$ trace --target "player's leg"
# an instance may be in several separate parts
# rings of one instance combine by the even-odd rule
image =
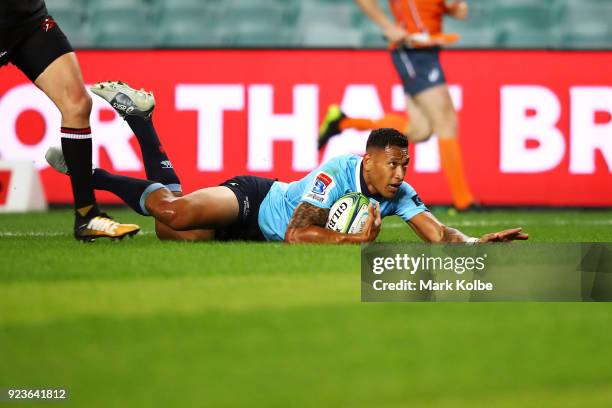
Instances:
[[[340,121],[339,126],[340,132],[348,129],[352,129],[364,131],[382,128],[392,128],[404,133],[408,132],[409,122],[407,117],[398,114],[390,113],[385,113],[382,118],[376,119],[345,117]]]
[[[197,229],[214,229],[226,227],[233,224],[238,219],[239,211],[238,199],[233,191],[224,186],[212,187],[199,190],[181,197],[177,196],[160,183],[113,174],[102,169],[96,169],[94,173],[94,185],[98,189],[112,192],[119,197],[129,206],[141,215],[149,215],[176,231],[187,231]]]
[[[239,207],[237,197],[229,188],[221,186],[201,189],[181,197],[177,197],[161,183],[113,174],[102,169],[95,169],[93,178],[96,189],[112,192],[119,197],[129,206],[141,215],[150,215],[175,231],[185,231],[197,229],[213,229],[222,228],[232,224],[238,219]]]
[[[449,138],[456,137],[457,133],[457,117],[448,88],[446,84],[440,84],[426,89],[417,94],[413,99],[416,106],[422,111],[424,115],[430,122],[434,133],[443,138]]]
[[[138,116],[130,115],[126,117],[126,121],[136,136],[140,146],[146,174],[148,179],[162,183],[172,192],[175,197],[179,197],[183,196],[181,184],[179,179],[168,156],[159,139],[153,124],[152,119],[146,120]],[[155,222],[155,229],[157,237],[162,240],[204,241],[203,240],[213,240],[215,235],[215,230],[195,229],[187,231],[178,231],[173,229],[156,219]]]
[[[473,203],[474,199],[469,187],[465,176],[462,156],[457,134],[457,117],[448,88],[445,84],[440,84],[422,91],[414,97],[415,102],[422,110],[429,119],[434,132],[437,134],[442,168],[450,188],[455,208],[462,210],[466,209]]]
[[[159,189],[163,189],[174,197],[180,197],[180,193],[168,191],[163,184],[148,180],[138,179],[115,174],[109,172],[103,169],[97,168],[92,171],[92,179],[93,185],[96,190],[108,191],[114,194],[135,211],[142,215],[149,215],[144,203],[149,194]],[[197,241],[214,239],[215,235],[214,230],[208,230],[198,229],[186,231],[180,231],[174,230],[156,219],[156,232],[159,239],[166,240],[176,240]],[[47,151],[45,157],[50,166],[59,172],[64,174],[68,174],[68,170],[60,147],[50,147]]]
[[[120,81],[97,82],[91,89],[93,93],[106,100],[126,121],[137,138],[141,151],[147,179],[162,183],[170,190],[178,193],[182,192],[180,181],[166,152],[161,143],[154,126],[152,117],[155,106],[155,100],[152,93],[142,90],[135,90],[127,84]]]
[[[82,77],[75,54],[71,52],[61,56],[54,61],[36,78],[35,83],[55,104],[61,113],[61,140],[62,148],[70,174],[76,211],[81,216],[86,216],[90,210],[96,211],[94,207],[96,203],[91,180],[92,150],[92,143],[89,119],[92,104],[91,99],[84,86]]]
[[[51,99],[61,112],[61,141],[70,175],[75,207],[75,220],[74,237],[81,240],[92,240],[99,237],[118,238],[138,232],[139,227],[132,224],[119,224],[98,210],[92,184],[91,166],[92,146],[89,116],[91,109],[91,99],[85,89],[79,65],[68,40],[50,17],[45,17],[37,29],[22,42],[10,60]]]
[[[236,240],[261,241],[266,239],[259,225],[259,214],[261,206],[276,181],[271,179],[251,176],[238,176],[225,181],[221,186],[202,189],[182,197],[176,198],[166,189],[153,191],[142,201],[146,211],[174,230],[191,230],[198,227],[208,230],[214,230],[214,238],[220,240]]]
[[[155,100],[152,93],[142,90],[135,90],[125,83],[120,81],[97,82],[92,88],[92,92],[104,99],[124,118],[137,138],[142,154],[147,179],[164,184],[177,198],[183,196],[180,181],[166,152],[158,136],[153,123],[153,111],[155,107]],[[209,240],[214,238],[214,230],[206,230],[176,231],[156,219],[155,226],[156,234],[160,240]]]
[[[411,143],[419,143],[428,140],[433,134],[432,126],[428,117],[409,94],[405,94],[406,106],[406,111],[409,118],[408,127],[406,134]]]
[[[376,119],[350,117],[340,110],[338,105],[333,104],[329,106],[328,110],[319,130],[319,134],[318,145],[319,149],[323,148],[331,138],[339,134],[345,130],[350,129],[364,131],[382,128],[392,128],[400,131],[405,134],[408,129],[408,125],[409,121],[407,117],[398,114],[390,113],[385,114],[382,118]]]
[[[158,189],[147,195],[142,201],[144,209],[148,213],[167,226],[177,231],[184,231],[196,229],[204,229],[213,230],[230,226],[239,218],[239,207],[238,200],[234,192],[225,186],[219,186],[201,189],[178,198],[166,189]]]
[[[164,185],[158,182],[119,175],[111,173],[103,169],[97,168],[92,173],[93,186],[98,190],[108,191],[116,195],[133,210],[142,215],[150,215],[175,231],[184,231],[196,229],[213,229],[225,227],[236,221],[239,211],[238,200],[235,193],[227,187],[221,186],[202,189],[184,196],[178,197]],[[63,161],[61,150],[57,148],[50,148],[47,153],[46,158],[50,165],[59,172],[66,173],[67,169]]]

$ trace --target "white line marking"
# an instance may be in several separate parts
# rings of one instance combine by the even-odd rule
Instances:
[[[448,225],[454,227],[490,227],[514,225],[522,227],[529,226],[612,226],[612,219],[576,220],[566,220],[560,219],[541,221],[518,219],[503,221],[473,220],[456,220],[458,221],[449,220]],[[72,236],[67,232],[54,232],[32,231],[0,231],[0,238],[21,238],[25,237],[44,238],[49,238],[67,236]],[[384,228],[397,229],[407,227],[402,223],[393,223],[395,224],[385,225]],[[138,235],[153,235],[154,231],[140,231]]]
[[[0,231],[0,238],[11,238],[38,237],[43,238],[64,237],[72,237],[71,233],[65,232],[53,232],[31,231],[21,231],[17,232],[9,231]],[[150,235],[154,233],[151,231],[141,231],[136,235]]]
[[[612,225],[612,219],[580,220],[582,221],[574,220],[575,221],[558,219],[545,221],[531,221],[519,219],[514,219],[506,221],[469,220],[459,220],[455,221],[451,220],[448,222],[448,226],[457,227],[489,227],[506,225],[527,226],[605,226]],[[404,224],[393,224],[384,226],[384,228],[404,228]]]

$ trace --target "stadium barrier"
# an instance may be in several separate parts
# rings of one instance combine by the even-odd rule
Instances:
[[[403,112],[405,97],[386,51],[324,50],[171,50],[165,51],[80,51],[78,55],[87,82],[120,78],[136,87],[154,90],[157,102],[154,123],[186,191],[217,184],[234,175],[247,173],[290,181],[303,176],[322,161],[337,154],[363,153],[367,132],[345,131],[343,135],[332,140],[323,154],[316,151],[317,128],[328,104],[338,102],[348,115],[378,118],[385,112]],[[612,71],[612,52],[560,51],[450,51],[441,56],[460,121],[460,136],[468,179],[477,198],[486,204],[501,205],[612,206]],[[0,155],[5,159],[34,161],[41,175],[47,199],[53,204],[72,201],[68,179],[48,168],[43,158],[47,146],[58,143],[59,115],[52,103],[13,67],[3,68],[0,90]],[[94,160],[103,167],[131,176],[144,177],[138,146],[128,126],[100,98],[93,96]],[[412,162],[406,179],[429,204],[450,204],[450,195],[440,169],[437,145],[434,139],[411,147]],[[98,194],[101,202],[118,202],[110,193]]]
[[[38,172],[32,162],[28,161],[6,161],[0,160],[0,213],[9,213],[39,211],[45,211],[47,208],[47,204]]]

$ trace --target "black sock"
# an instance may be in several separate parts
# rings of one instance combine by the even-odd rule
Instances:
[[[75,209],[80,209],[90,206],[96,215],[99,212],[97,208],[95,196],[92,181],[92,149],[91,130],[89,127],[80,129],[61,127],[61,145],[66,164],[69,172],[74,200]]]
[[[138,139],[142,154],[146,173],[148,179],[162,183],[172,192],[181,192],[181,188],[180,181],[174,170],[172,165],[156,133],[152,120],[145,120],[140,117],[127,115],[126,121]]]
[[[149,194],[165,186],[159,183],[152,181],[133,178],[114,174],[102,169],[96,169],[93,174],[93,184],[95,189],[112,192],[120,198],[135,211],[142,215],[150,215],[145,207],[145,201]]]

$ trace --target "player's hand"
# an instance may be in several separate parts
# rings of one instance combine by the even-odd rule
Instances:
[[[374,205],[370,202],[368,209],[368,216],[362,232],[361,233],[362,242],[370,242],[375,240],[380,231],[382,220],[380,208],[380,204]]]
[[[479,239],[479,243],[496,242],[510,242],[516,240],[527,240],[530,236],[527,234],[522,232],[522,228],[513,228],[515,229],[510,229],[499,232],[486,234]]]
[[[451,17],[462,20],[467,18],[469,9],[468,8],[468,4],[464,1],[455,1],[448,6],[448,13]]]
[[[393,25],[392,25],[385,29],[383,33],[385,37],[390,43],[395,44],[401,44],[405,42],[408,38],[408,34],[403,28]]]

